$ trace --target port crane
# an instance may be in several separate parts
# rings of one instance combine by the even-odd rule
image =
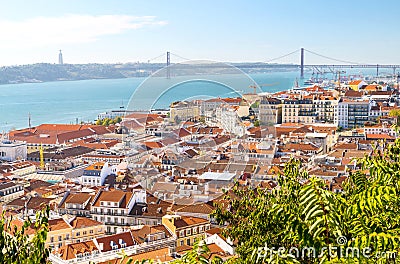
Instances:
[[[258,85],[255,83],[251,85],[248,86],[250,87],[248,88],[253,89],[253,93],[256,94],[257,94],[257,88],[260,87],[260,88],[262,87],[266,87],[275,86],[279,84],[279,82],[275,82],[275,83],[262,84]]]

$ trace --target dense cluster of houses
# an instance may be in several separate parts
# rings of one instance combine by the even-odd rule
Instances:
[[[316,86],[279,92],[274,94],[249,94],[236,98],[221,98],[172,103],[168,112],[130,112],[122,118],[121,123],[107,127],[90,124],[75,125],[59,124],[46,124],[10,132],[0,138],[0,204],[16,225],[21,226],[26,218],[34,219],[35,213],[46,205],[50,206],[49,232],[46,243],[51,250],[50,260],[55,263],[119,263],[122,252],[135,260],[154,259],[165,263],[178,258],[191,249],[197,239],[204,240],[210,248],[209,259],[216,255],[223,258],[234,255],[234,243],[221,234],[222,226],[218,226],[210,215],[218,205],[224,206],[223,193],[235,184],[271,190],[277,186],[276,177],[282,173],[286,162],[293,157],[299,159],[310,174],[325,180],[327,189],[340,192],[349,172],[356,167],[355,158],[370,154],[378,139],[389,145],[399,136],[394,126],[398,121],[392,111],[398,109],[399,102],[398,91],[387,84],[368,84],[361,80],[341,84],[337,89],[326,89]],[[28,235],[35,234],[32,227]]]

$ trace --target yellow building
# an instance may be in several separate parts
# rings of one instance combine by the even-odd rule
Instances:
[[[359,91],[360,88],[368,84],[362,80],[353,80],[348,83],[349,88],[350,88],[355,91]]]
[[[67,221],[62,218],[58,218],[60,219],[53,219],[49,220],[49,231],[47,235],[46,246],[46,247],[55,248],[59,248],[66,245],[72,242],[71,236],[73,228],[72,227]]]
[[[106,227],[103,223],[94,220],[86,217],[75,217],[70,223],[70,224],[73,228],[72,233],[72,243],[90,240],[96,237],[97,237],[105,235]]]
[[[187,102],[181,101],[171,104],[170,109],[170,121],[173,122],[179,123],[181,121],[186,121],[190,120],[194,118],[198,118],[200,114],[200,106],[192,102]]]
[[[63,218],[53,219],[49,219],[49,230],[47,234],[47,239],[45,243],[46,247],[51,248],[60,248],[66,245],[76,242],[87,241],[105,234],[105,226],[103,223],[90,219],[86,217],[75,217],[69,221]],[[16,228],[21,228],[24,223],[22,220],[16,219],[12,221],[12,225],[18,226]],[[31,239],[36,232],[32,225],[32,228],[27,228],[27,233]]]
[[[210,222],[207,220],[202,218],[185,216],[175,215],[165,215],[162,219],[162,223],[172,234],[176,239],[177,246],[192,246],[197,239],[205,239],[205,231],[210,230]]]

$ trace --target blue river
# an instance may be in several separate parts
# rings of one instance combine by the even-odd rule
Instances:
[[[31,125],[35,126],[44,123],[71,123],[92,121],[96,119],[97,115],[102,112],[118,109],[122,106],[126,108],[131,97],[139,86],[144,82],[146,78],[129,78],[125,79],[113,79],[70,81],[0,85],[0,133],[11,129],[28,127],[28,116],[31,115]],[[195,81],[176,85],[174,88],[156,98],[152,95],[146,98],[145,93],[153,89],[152,87],[146,87],[141,91],[140,98],[136,98],[134,107],[130,104],[129,108],[137,110],[145,109],[151,99],[152,108],[166,108],[173,101],[182,100],[196,96],[203,91],[207,91],[206,96],[211,97],[237,96],[231,90],[216,83]],[[285,72],[274,72],[250,74],[251,78],[235,89],[245,93],[254,91],[248,86],[253,84],[251,79],[258,83],[264,92],[273,92],[290,89],[299,75],[299,71],[289,71]],[[233,78],[228,75],[221,78]]]

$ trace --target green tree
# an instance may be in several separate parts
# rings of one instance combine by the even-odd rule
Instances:
[[[116,116],[113,120],[113,124],[116,124],[122,122],[122,119],[119,115],[117,118]]]
[[[397,125],[400,125],[400,109],[393,109],[389,112],[389,116],[394,117],[398,118],[397,119]]]
[[[223,261],[221,257],[215,256],[211,258],[210,254],[210,250],[207,245],[202,241],[196,241],[193,246],[192,250],[189,251],[184,254],[181,259],[176,260],[171,263],[176,264],[198,264],[196,263],[205,264],[216,264],[229,263]]]
[[[49,207],[47,207],[42,211],[37,212],[36,216],[36,220],[33,224],[29,219],[25,221],[22,227],[12,226],[12,219],[6,217],[4,212],[4,210],[0,220],[0,263],[13,263],[17,264],[22,263],[47,263],[50,251],[45,246],[45,242],[47,237],[48,227],[48,223]],[[30,238],[27,232],[31,227],[36,231]]]
[[[261,126],[260,125],[260,121],[259,120],[255,120],[254,122],[254,126],[257,127]]]

